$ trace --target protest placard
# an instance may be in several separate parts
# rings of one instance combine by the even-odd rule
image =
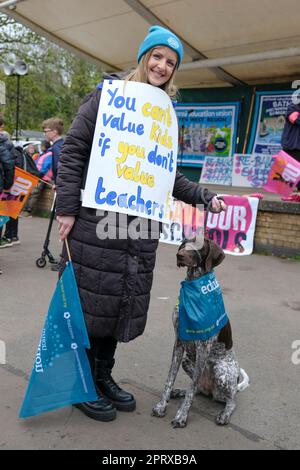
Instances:
[[[247,187],[262,188],[266,182],[269,174],[273,159],[272,155],[248,154],[235,154],[234,157],[232,175],[232,186]]]
[[[209,184],[232,185],[232,177],[233,159],[230,157],[212,157],[206,156],[200,179],[200,184]]]
[[[175,179],[178,139],[178,128],[176,115],[170,98],[164,91],[156,87],[144,83],[105,80],[100,101],[85,188],[83,198],[83,206],[99,209],[118,212],[160,221],[167,221],[166,210],[167,200],[172,193]]]
[[[278,154],[273,157],[273,163],[270,170],[267,181],[263,188],[266,191],[283,195],[284,196],[289,196],[293,191],[297,184],[300,180],[300,162],[297,161],[285,152],[282,149]]]
[[[162,232],[160,238],[160,242],[177,245],[181,243],[185,238],[190,239],[195,237],[199,240],[204,238],[204,205],[199,204],[195,207],[178,200],[171,198],[168,203],[169,211],[168,215],[169,219],[168,223],[163,223]]]
[[[170,209],[170,222],[167,224],[163,224],[163,230],[160,238],[160,242],[177,245],[181,244],[184,238],[192,238],[196,236],[198,240],[203,239],[204,235],[214,240],[227,254],[239,256],[250,255],[253,251],[253,246],[258,205],[259,199],[254,197],[221,195],[227,206],[227,210],[217,214],[204,212],[204,207],[193,207],[180,201],[174,201],[169,203]]]
[[[237,256],[244,255],[250,255],[253,250],[253,245],[257,212],[259,199],[254,197],[222,195],[227,206],[227,210],[217,214],[212,213],[208,213],[206,230],[207,236],[215,241],[226,253]]]

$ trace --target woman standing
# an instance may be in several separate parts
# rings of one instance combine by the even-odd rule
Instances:
[[[59,225],[60,237],[63,241],[69,234],[70,247],[83,310],[91,344],[91,350],[87,351],[99,398],[96,402],[75,405],[89,417],[102,421],[113,420],[116,415],[116,410],[131,411],[135,409],[136,403],[133,396],[119,387],[111,376],[117,342],[129,342],[143,333],[146,324],[159,232],[155,238],[143,239],[110,239],[100,240],[96,233],[97,226],[107,214],[100,216],[96,214],[96,210],[81,206],[80,196],[85,184],[102,87],[101,83],[84,101],[66,137],[61,154],[57,182],[57,218]],[[162,89],[172,98],[177,94],[174,82],[175,74],[183,58],[183,48],[179,39],[170,31],[159,26],[153,26],[140,46],[138,53],[138,66],[134,71],[126,75],[105,75],[104,79],[122,79],[147,83]],[[220,211],[226,206],[213,194],[192,182],[177,172],[173,190],[173,196],[189,204],[210,203],[215,211]],[[116,213],[116,230],[124,228]],[[62,271],[67,258],[66,250],[63,249]],[[127,217],[128,224],[136,217]]]

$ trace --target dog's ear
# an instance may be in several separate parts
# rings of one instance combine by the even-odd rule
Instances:
[[[205,253],[203,253],[203,259],[205,271],[207,273],[211,271],[214,267],[219,265],[224,260],[225,256],[225,254],[221,247],[220,247],[213,241],[209,239],[205,238],[204,243],[204,249]]]

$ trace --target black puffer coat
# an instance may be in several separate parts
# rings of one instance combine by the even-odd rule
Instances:
[[[96,210],[82,207],[80,201],[80,189],[84,188],[94,132],[101,91],[97,88],[84,101],[66,137],[60,159],[57,182],[57,215],[76,215],[76,220],[69,237],[71,254],[88,331],[91,337],[114,336],[118,341],[127,342],[142,334],[145,328],[152,284],[159,233],[157,228],[156,239],[137,239],[110,239],[100,240],[96,233],[97,225],[106,214],[101,217],[96,215]],[[191,182],[177,171],[173,194],[176,198],[192,204],[208,202],[215,196],[207,190],[202,190],[198,184]],[[122,224],[117,215],[116,226],[121,231]],[[63,253],[63,263],[67,257],[65,247]],[[135,217],[128,217],[128,222],[132,221]],[[104,78],[119,78],[117,75]]]
[[[12,153],[13,149],[13,144],[10,143],[6,134],[4,133],[0,133],[0,194],[4,189],[7,190],[12,186],[14,178],[14,161]]]

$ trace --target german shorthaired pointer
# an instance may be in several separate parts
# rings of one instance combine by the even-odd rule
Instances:
[[[172,361],[163,393],[160,401],[152,410],[152,416],[163,417],[166,412],[168,402],[170,398],[184,398],[172,423],[173,428],[186,426],[188,415],[195,393],[201,393],[211,397],[215,400],[226,404],[225,408],[217,415],[216,420],[217,425],[224,425],[229,423],[232,414],[236,406],[235,401],[236,393],[245,389],[249,384],[249,379],[244,370],[239,367],[233,348],[231,327],[229,320],[218,333],[205,340],[189,341],[182,340],[178,337],[179,319],[179,304],[173,311],[173,322],[176,337],[173,352]],[[223,250],[211,240],[205,238],[201,249],[195,248],[195,240],[184,241],[179,248],[177,255],[177,267],[187,266],[187,281],[195,280],[211,272],[213,268],[222,262],[225,256]],[[176,377],[181,363],[184,370],[192,380],[187,390],[173,389]]]

